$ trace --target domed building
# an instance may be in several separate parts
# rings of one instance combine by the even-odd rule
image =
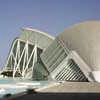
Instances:
[[[78,24],[75,25],[67,29],[61,34],[57,37],[59,37],[59,40],[63,41],[64,45],[66,45],[66,47],[70,50],[75,50],[90,67],[93,70],[100,70],[100,54],[99,56],[100,50],[100,22],[96,21],[91,21],[89,22],[85,22]]]
[[[74,25],[66,29],[64,32],[57,36],[53,43],[52,43],[46,51],[42,53],[41,58],[44,63],[46,67],[49,71],[52,78],[60,80],[81,81],[85,80],[85,82],[87,77],[88,81],[99,81],[99,79],[100,79],[98,75],[100,75],[99,73],[100,67],[100,22],[98,21],[89,21],[87,22],[83,22],[79,24]]]

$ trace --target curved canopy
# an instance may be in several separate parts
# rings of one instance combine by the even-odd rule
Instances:
[[[36,44],[39,48],[44,49],[45,49],[51,44],[54,39],[54,37],[46,33],[35,29],[27,28],[23,28],[22,31],[22,33],[20,37],[19,38],[25,41],[27,41],[27,40],[33,44],[33,45]]]

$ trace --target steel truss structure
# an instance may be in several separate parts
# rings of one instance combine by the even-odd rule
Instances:
[[[33,73],[34,66],[35,68],[36,63],[40,63],[40,55],[48,46],[54,39],[53,37],[43,32],[36,30],[28,28],[25,29],[22,29],[22,33],[20,37],[15,39],[12,45],[7,61],[5,66],[2,72],[7,72],[6,75],[9,76],[8,73],[10,73],[10,77],[16,78],[14,77],[20,77],[25,78],[32,79],[34,71]],[[46,43],[43,43],[44,42]]]
[[[14,78],[17,71],[19,72],[17,73],[21,73],[19,74],[23,77],[27,76],[27,73],[29,72],[33,73],[32,72],[34,65],[37,61],[37,54],[38,56],[37,51],[39,49],[42,53],[42,50],[36,47],[38,46],[36,45],[32,45],[34,44],[27,42],[29,41],[23,41],[19,39],[16,39],[13,44],[12,47],[12,48],[9,55],[6,65],[5,69],[3,70],[12,70],[13,72],[13,78]],[[32,75],[31,73],[30,75]]]

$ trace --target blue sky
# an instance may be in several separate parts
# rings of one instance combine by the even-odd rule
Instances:
[[[100,0],[0,0],[0,66],[2,67],[6,61],[9,51],[11,44],[15,37],[18,37],[20,34],[20,29],[23,27],[30,27],[41,30],[47,32],[52,35],[55,36],[60,33],[64,31],[64,29],[72,25],[83,21],[90,20],[100,20]]]

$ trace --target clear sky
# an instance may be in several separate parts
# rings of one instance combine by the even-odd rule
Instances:
[[[100,20],[100,0],[0,0],[0,66],[2,67],[6,61],[9,51],[11,44],[15,37],[18,37],[20,34],[20,29],[23,27],[30,27],[44,31],[54,36],[64,31],[65,28],[69,27],[69,26],[82,21],[91,20]]]

